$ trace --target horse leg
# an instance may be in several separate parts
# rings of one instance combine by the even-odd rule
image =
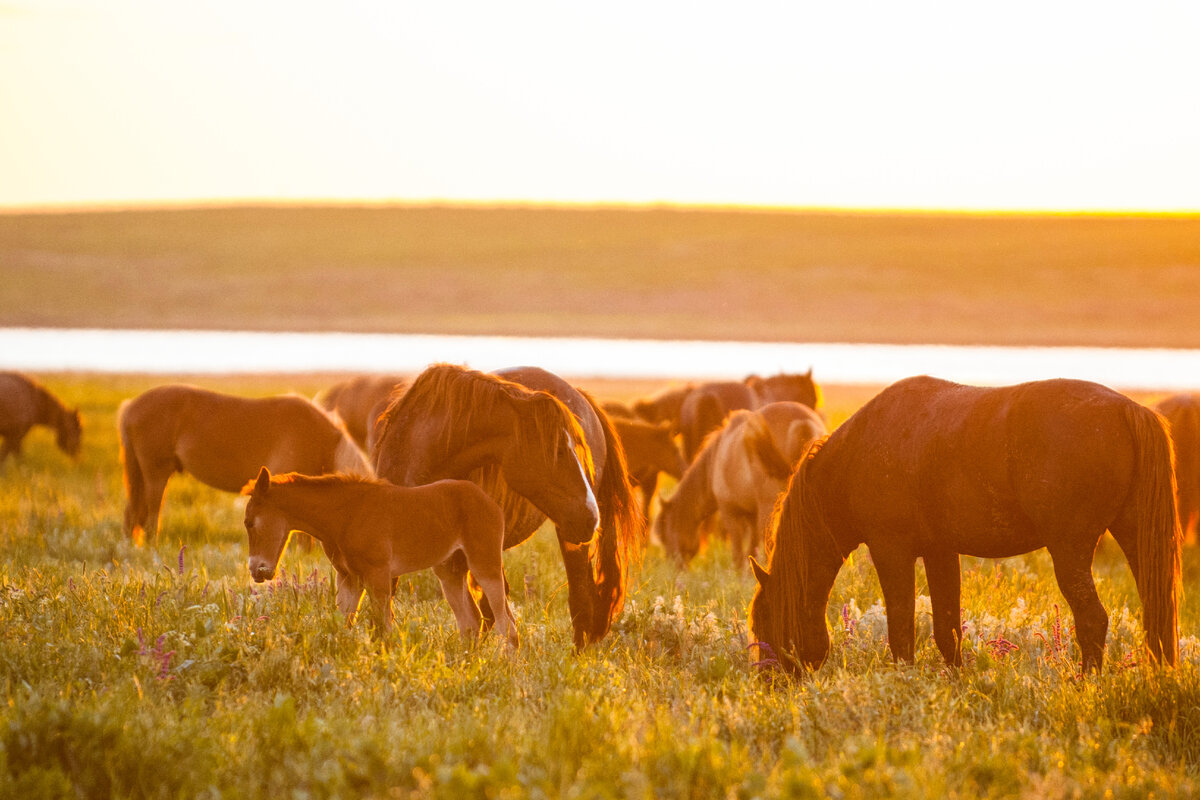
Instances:
[[[361,602],[364,589],[361,579],[348,573],[338,570],[336,574],[336,583],[337,589],[336,600],[338,609],[346,616],[347,627],[352,626]]]
[[[390,574],[384,569],[362,577],[366,592],[372,603],[372,617],[375,637],[382,637],[388,630],[393,622],[392,597],[391,587],[392,583]]]
[[[487,596],[473,571],[467,571],[468,586],[472,599],[477,605],[482,617],[482,631],[490,630],[497,621],[496,614]],[[455,553],[457,557],[462,558],[461,553]]]
[[[501,555],[498,547],[496,552],[471,552],[467,557],[471,574],[480,585],[483,595],[495,611],[495,625],[497,632],[506,637],[510,646],[515,648],[519,646],[519,639],[512,612],[507,597],[507,586],[504,574]]]
[[[926,553],[923,558],[930,594],[933,617],[933,633],[935,641],[945,660],[951,666],[958,667],[962,665],[961,644],[961,575],[959,554],[941,550]]]
[[[577,649],[582,650],[590,641],[589,633],[592,629],[592,619],[594,611],[596,589],[587,545],[578,545],[565,541],[560,532],[559,537],[560,549],[567,575],[568,589],[568,601],[574,634],[574,643]]]
[[[1098,597],[1091,569],[1095,548],[1094,543],[1091,548],[1073,547],[1069,549],[1057,548],[1050,551],[1058,585],[1074,616],[1077,640],[1082,653],[1082,668],[1084,673],[1101,670],[1108,625],[1108,615]]]
[[[443,593],[454,614],[461,635],[466,639],[475,639],[481,632],[481,618],[479,610],[467,586],[467,573],[466,562],[461,557],[461,551],[457,551],[454,556],[432,568],[442,587]]]
[[[160,474],[145,474],[143,485],[143,519],[140,521],[143,533],[143,538],[148,538],[152,541],[157,541],[159,532],[159,518],[164,494],[171,471]]]
[[[887,620],[889,644],[895,661],[913,662],[915,649],[915,557],[910,551],[904,550],[898,553],[872,553],[884,598]]]

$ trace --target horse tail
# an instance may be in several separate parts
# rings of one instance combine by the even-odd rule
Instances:
[[[610,418],[590,395],[580,391],[593,409],[602,427],[606,450],[606,456],[595,493],[600,513],[600,524],[595,547],[595,561],[593,567],[598,603],[594,608],[590,638],[594,642],[606,635],[614,619],[620,614],[625,601],[630,567],[640,559],[646,543],[646,521],[634,495],[623,447]]]
[[[119,454],[123,469],[123,482],[127,500],[124,518],[125,531],[139,547],[145,539],[145,532],[142,524],[147,515],[144,477],[139,460],[133,447],[129,429],[125,416],[131,400],[124,400],[117,409],[117,424],[119,436]]]
[[[1143,607],[1143,621],[1148,649],[1153,660],[1172,667],[1178,663],[1178,614],[1181,597],[1181,555],[1182,535],[1175,507],[1175,482],[1172,450],[1166,426],[1158,413],[1131,402],[1125,413],[1135,442],[1136,456],[1133,485],[1126,513],[1136,526],[1137,584]]]
[[[747,421],[750,427],[748,441],[751,452],[755,455],[769,477],[776,480],[786,482],[792,473],[792,465],[787,458],[781,451],[764,420],[756,414],[752,414],[751,419]]]

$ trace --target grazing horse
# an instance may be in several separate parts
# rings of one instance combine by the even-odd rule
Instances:
[[[702,523],[715,512],[719,512],[722,525],[730,542],[735,566],[743,566],[745,553],[754,553],[768,528],[776,501],[785,488],[795,466],[811,443],[828,433],[824,422],[814,410],[800,403],[783,401],[765,405],[756,411],[738,410],[729,417],[723,427],[709,436],[697,457],[688,468],[672,497],[660,500],[662,508],[657,522],[659,537],[667,551],[685,563],[695,556],[702,544]]]
[[[1185,541],[1194,541],[1200,521],[1200,394],[1176,394],[1162,400],[1154,408],[1167,419],[1174,449],[1177,489],[1177,510]]]
[[[635,401],[631,409],[635,415],[649,422],[659,424],[666,423],[673,434],[678,435],[681,431],[680,420],[682,406],[687,396],[696,387],[694,383],[689,382],[683,385],[670,387],[663,390],[652,396]]]
[[[609,404],[605,404],[605,410],[609,411],[611,421],[624,449],[631,486],[641,489],[643,498],[642,507],[644,517],[649,521],[652,501],[657,491],[660,472],[679,480],[688,467],[666,423],[656,424],[637,419],[613,415],[609,409]]]
[[[78,409],[69,409],[42,385],[30,377],[14,372],[0,372],[0,465],[4,462],[10,454],[20,457],[23,438],[34,425],[43,425],[55,429],[57,447],[72,458],[78,457],[81,441],[81,419]]]
[[[718,429],[731,412],[741,409],[756,409],[770,402],[795,401],[814,409],[820,406],[821,394],[810,369],[807,373],[781,373],[767,378],[751,375],[741,381],[726,381],[705,383],[693,388],[684,399],[680,408],[680,430],[682,434],[685,456],[690,462],[696,458],[705,439],[711,432]]]
[[[460,552],[494,610],[496,628],[514,648],[520,643],[506,595],[502,558],[504,523],[502,510],[481,488],[469,481],[447,480],[417,487],[402,487],[377,479],[336,474],[314,477],[291,473],[272,477],[266,466],[241,491],[249,497],[245,511],[245,525],[249,539],[249,570],[256,583],[273,579],[292,530],[301,530],[319,541],[337,572],[337,605],[352,623],[365,591],[371,602],[376,633],[384,633],[393,623],[392,599],[398,575],[432,567],[464,637],[480,635],[480,613],[468,588],[465,572],[450,570],[446,561]]]
[[[486,374],[442,363],[426,369],[385,411],[376,454],[377,474],[400,485],[413,486],[445,478],[469,478],[479,483],[505,509],[505,548],[510,548],[528,539],[548,517],[555,524],[568,579],[568,598],[577,649],[604,636],[624,604],[628,566],[643,546],[644,524],[632,495],[623,450],[609,419],[590,396],[544,370],[526,367]],[[460,558],[450,564],[465,571]]]
[[[317,403],[327,410],[335,412],[344,421],[347,431],[364,451],[369,452],[369,444],[378,413],[384,409],[392,393],[403,390],[409,380],[407,376],[384,374],[369,374],[356,376],[335,384],[327,389],[317,397]]]
[[[1178,661],[1178,605],[1180,594],[1180,531],[1175,515],[1170,440],[1158,414],[1103,386],[1076,380],[1049,380],[999,388],[968,387],[924,376],[902,380],[878,394],[811,452],[796,471],[778,512],[768,570],[752,561],[758,585],[748,611],[751,644],[766,643],[789,669],[817,668],[827,656],[830,643],[826,614],[834,579],[848,554],[864,542],[878,573],[887,613],[888,639],[894,658],[911,662],[915,644],[915,559],[923,558],[932,606],[934,640],[949,665],[961,665],[960,554],[1000,559],[1047,547],[1059,586],[1074,615],[1083,671],[1101,670],[1108,618],[1096,592],[1090,566],[1099,540],[1107,528],[1122,549],[1133,571],[1142,606],[1147,649],[1154,662],[1173,666]]]
[[[298,472],[314,475],[339,471],[370,476],[371,468],[346,431],[318,406],[303,397],[287,395],[253,399],[226,395],[186,385],[161,385],[121,404],[117,419],[126,493],[125,530],[139,546],[147,534],[157,539],[162,499],[168,480],[176,472],[188,472],[204,484],[235,494],[265,466],[277,472]]]

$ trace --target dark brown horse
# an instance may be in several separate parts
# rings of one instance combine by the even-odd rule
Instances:
[[[752,374],[740,382],[730,381],[704,383],[693,388],[684,399],[680,409],[679,428],[683,438],[684,455],[690,463],[696,458],[706,437],[721,426],[728,415],[734,411],[742,409],[754,410],[772,402],[787,401],[797,402],[816,410],[820,404],[821,394],[810,369],[807,373],[781,373],[765,378]]]
[[[82,427],[79,410],[69,409],[41,384],[26,375],[14,372],[0,372],[0,455],[0,465],[12,454],[18,458],[21,453],[22,441],[31,428],[38,424],[55,430],[57,446],[65,453],[72,457],[77,457],[80,449]]]
[[[402,391],[409,380],[407,376],[384,374],[369,374],[356,376],[335,384],[327,389],[317,397],[318,404],[331,411],[336,412],[355,441],[365,452],[369,452],[370,437],[380,410],[386,407],[386,402],[394,391]]]
[[[1061,591],[1073,611],[1084,671],[1100,670],[1109,618],[1097,595],[1091,569],[1095,548],[1107,528],[1127,555],[1141,600],[1147,649],[1153,661],[1172,666],[1178,661],[1178,605],[1180,594],[1180,533],[1175,514],[1170,443],[1162,419],[1152,411],[1101,385],[1075,380],[1042,381],[1001,388],[976,388],[921,376],[898,382],[877,395],[825,440],[798,468],[778,512],[768,570],[753,562],[758,584],[749,612],[751,643],[766,643],[789,669],[816,668],[825,660],[830,644],[826,612],[835,577],[848,554],[865,542],[878,573],[887,612],[888,639],[894,658],[909,661],[914,657],[915,559],[923,558],[932,603],[934,640],[949,665],[961,665],[960,554],[1001,559],[1047,547]]]
[[[147,536],[157,538],[160,511],[167,482],[175,472],[187,472],[205,484],[226,492],[237,492],[265,466],[276,472],[297,472],[314,475],[339,471],[369,476],[371,468],[343,427],[313,402],[295,395],[254,398],[237,397],[186,385],[172,384],[159,386],[121,404],[117,418],[126,493],[125,530],[139,546]]]
[[[1174,447],[1177,490],[1177,509],[1185,541],[1195,541],[1200,517],[1200,394],[1176,394],[1159,402],[1155,407],[1167,420]]]
[[[622,444],[625,453],[631,485],[641,490],[643,498],[642,507],[644,517],[649,521],[652,501],[657,491],[660,474],[665,474],[679,480],[687,466],[667,423],[656,424],[637,419],[616,416],[610,413],[611,422]],[[607,403],[604,408],[609,411]]]
[[[491,375],[444,364],[427,368],[385,412],[375,458],[379,476],[410,487],[445,478],[469,478],[480,483],[506,512],[506,549],[527,540],[547,518],[555,523],[566,571],[575,645],[580,648],[603,637],[624,605],[629,565],[643,546],[644,524],[632,495],[623,450],[609,419],[591,397],[549,372],[529,367],[506,370]],[[465,571],[462,561],[450,562]]]
[[[473,638],[480,634],[480,613],[467,587],[466,573],[450,570],[446,563],[452,554],[461,553],[495,612],[497,630],[515,647],[520,643],[506,595],[502,558],[503,514],[494,501],[474,483],[467,481],[441,481],[418,487],[402,487],[376,479],[343,475],[306,476],[296,473],[274,476],[263,466],[257,478],[241,490],[250,497],[244,513],[249,542],[248,568],[255,582],[273,579],[293,529],[306,532],[319,541],[337,572],[337,605],[351,624],[365,592],[369,597],[377,634],[387,631],[393,620],[391,601],[397,576],[426,568],[434,569],[464,637]]]
[[[633,403],[632,410],[637,416],[649,422],[660,424],[667,424],[674,435],[681,433],[680,420],[682,406],[688,394],[695,388],[696,384],[690,382],[680,386],[671,386],[651,396],[637,400]]]

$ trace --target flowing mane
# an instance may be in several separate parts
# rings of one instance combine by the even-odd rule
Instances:
[[[562,402],[546,392],[536,391],[496,376],[450,364],[435,364],[423,371],[406,391],[394,397],[383,415],[379,441],[385,441],[395,424],[405,425],[427,417],[429,408],[439,408],[452,423],[442,427],[443,442],[448,445],[456,432],[470,427],[474,419],[491,416],[502,403],[516,404],[522,409],[521,420],[529,425],[536,441],[553,441],[559,429],[566,427],[575,443],[582,449],[586,474],[592,480],[595,470],[591,453],[580,424]]]
[[[272,476],[273,486],[287,486],[292,485],[306,487],[319,488],[333,486],[391,486],[389,482],[372,476],[353,473],[341,472],[330,473],[319,475],[307,475],[295,472],[291,472]],[[251,479],[240,492],[244,495],[250,495],[254,488],[255,480]]]

